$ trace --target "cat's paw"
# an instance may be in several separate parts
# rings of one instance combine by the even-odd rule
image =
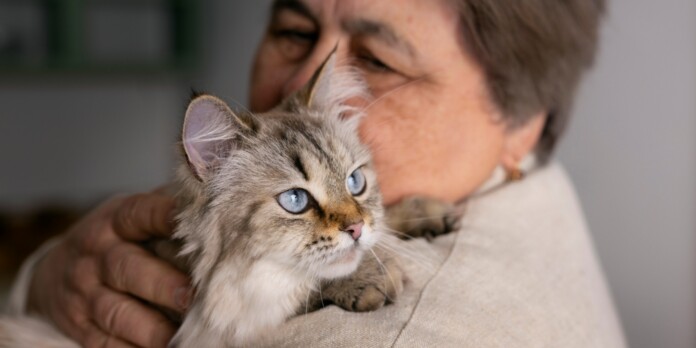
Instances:
[[[424,237],[430,240],[437,236],[458,230],[461,218],[463,214],[463,206],[459,206],[431,198],[420,196],[413,196],[404,199],[386,209],[386,220],[388,227],[394,231],[399,237],[406,238],[415,238]]]
[[[372,311],[380,308],[386,304],[394,302],[402,292],[406,278],[400,263],[395,257],[383,255],[367,253],[357,270],[347,277],[339,279],[327,281],[322,284],[321,290],[315,294],[315,301],[321,306],[329,304],[335,304],[347,310],[359,312]]]

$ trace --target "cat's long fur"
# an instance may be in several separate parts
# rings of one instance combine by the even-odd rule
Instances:
[[[347,276],[359,267],[362,256],[379,240],[383,215],[380,197],[368,150],[357,138],[358,112],[343,102],[364,92],[355,74],[334,70],[335,58],[333,54],[317,72],[308,85],[283,102],[279,107],[261,115],[233,112],[220,100],[211,96],[199,96],[192,101],[187,112],[182,138],[184,160],[177,173],[179,212],[174,236],[182,245],[180,256],[187,259],[193,283],[197,290],[193,303],[171,345],[183,347],[242,346],[252,344],[257,337],[308,306],[320,282]],[[0,325],[0,346],[36,346],[39,331],[48,335],[40,345],[71,346],[72,342],[56,340],[56,332],[41,321],[26,318],[14,319],[6,318]],[[293,188],[301,188],[310,192],[312,207],[306,213],[294,215],[282,209],[276,199],[278,194]],[[364,173],[367,183],[366,191],[356,196],[347,191],[346,178],[357,169]],[[341,230],[357,222],[364,223],[358,239]],[[400,289],[400,284],[389,291],[394,296]]]
[[[317,73],[308,86],[270,112],[260,115],[234,113],[216,98],[204,96],[193,101],[188,112],[183,138],[188,161],[179,170],[181,211],[175,237],[184,241],[182,255],[192,258],[192,280],[198,291],[192,307],[172,343],[184,347],[195,346],[246,345],[303,308],[321,281],[347,276],[357,268],[362,257],[377,241],[381,232],[383,213],[368,150],[357,138],[355,114],[342,101],[362,92],[353,75],[334,71],[333,55]],[[305,213],[294,215],[283,210],[275,200],[275,195],[295,187],[305,189],[311,194],[313,207]],[[366,175],[368,186],[363,194],[352,196],[346,188],[346,179],[354,170],[360,170]],[[364,221],[361,238],[355,240],[340,229],[356,221]]]

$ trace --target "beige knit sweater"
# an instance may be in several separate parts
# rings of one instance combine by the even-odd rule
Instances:
[[[424,240],[411,241],[410,249],[433,258],[432,269],[426,269],[422,261],[406,261],[410,281],[398,302],[371,313],[351,313],[332,306],[316,312],[294,318],[268,338],[268,346],[279,347],[561,347],[626,347],[624,337],[574,191],[560,165],[552,164],[529,174],[523,181],[501,185],[490,185],[488,190],[469,199],[461,230],[457,233],[437,238],[431,244]]]

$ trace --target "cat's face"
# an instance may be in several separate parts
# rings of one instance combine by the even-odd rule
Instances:
[[[328,278],[341,276],[353,271],[364,252],[375,244],[382,216],[381,203],[369,155],[358,141],[347,132],[338,132],[331,123],[317,122],[301,114],[271,114],[259,116],[260,125],[254,139],[247,139],[249,145],[245,147],[244,153],[228,158],[214,182],[217,187],[233,184],[228,190],[223,188],[221,194],[231,203],[241,201],[235,198],[241,193],[245,196],[248,225],[244,227],[250,231],[250,247],[264,253],[275,255],[279,261],[300,265],[319,276]],[[243,180],[230,180],[241,176]]]
[[[277,109],[265,114],[234,113],[219,99],[209,96],[199,96],[190,103],[184,129],[184,147],[192,180],[205,198],[204,220],[214,225],[222,251],[220,257],[240,252],[253,259],[265,258],[319,278],[333,278],[343,276],[355,270],[363,254],[376,244],[381,229],[382,211],[381,199],[367,148],[357,140],[355,120],[344,120],[338,115],[343,109],[322,90],[315,90],[334,76],[318,76],[309,89],[295,96]]]

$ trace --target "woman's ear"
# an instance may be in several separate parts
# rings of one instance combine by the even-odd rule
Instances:
[[[522,125],[509,130],[506,136],[501,160],[501,164],[506,171],[517,170],[521,162],[530,152],[534,150],[543,130],[547,117],[545,112],[540,112]]]

